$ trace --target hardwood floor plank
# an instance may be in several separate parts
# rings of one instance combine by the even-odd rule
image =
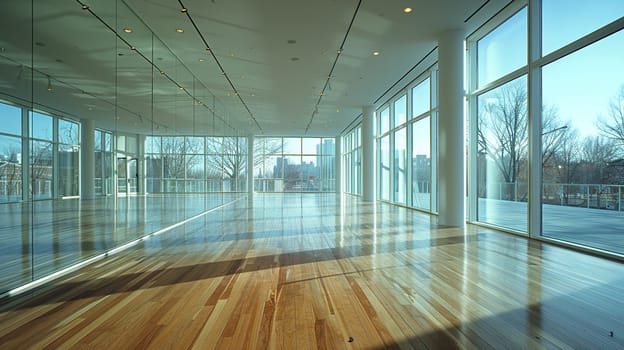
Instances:
[[[251,208],[241,201],[142,242],[124,252],[82,268],[29,294],[5,300],[0,312],[0,349],[240,349],[495,349],[506,348],[557,349],[580,348],[624,349],[624,264],[468,225],[465,229],[437,227],[433,216],[386,204],[363,203],[348,195],[338,202],[334,196],[314,194],[257,195]],[[82,222],[102,237],[114,229],[114,241],[134,235],[122,221],[110,225],[92,213]],[[79,226],[61,217],[57,223],[36,222],[52,237],[56,229],[67,240]],[[89,249],[93,236],[85,233],[85,242],[74,243]],[[163,197],[163,207],[173,211],[177,204],[168,205]],[[89,209],[94,214],[98,209],[96,200]],[[162,217],[157,222],[167,222],[172,219]]]

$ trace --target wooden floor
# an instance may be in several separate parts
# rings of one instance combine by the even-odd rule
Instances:
[[[389,204],[365,204],[349,196],[337,202],[334,195],[298,195],[256,195],[251,209],[243,199],[167,233],[151,238],[123,252],[89,266],[30,294],[2,301],[0,317],[0,349],[82,348],[95,349],[380,349],[386,348],[569,349],[624,349],[624,264],[471,226],[466,229],[437,227],[433,217]]]

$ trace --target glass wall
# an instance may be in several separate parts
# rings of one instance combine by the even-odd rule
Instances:
[[[527,8],[523,7],[476,42],[477,62],[476,72],[472,72],[476,77],[476,92],[473,97],[476,105],[477,130],[472,139],[477,143],[476,165],[477,221],[526,232],[528,215],[528,129],[527,82],[526,75],[518,76],[518,70],[526,69],[527,45]]]
[[[114,248],[241,197],[236,191],[244,191],[246,182],[246,140],[239,138],[239,134],[246,135],[256,130],[238,131],[227,122],[232,119],[223,102],[189,71],[166,46],[134,13],[123,1],[99,2],[52,2],[8,0],[4,2],[0,14],[0,29],[4,34],[0,40],[0,135],[0,228],[0,295],[9,290],[109,251]],[[84,197],[80,190],[93,190],[94,198]]]
[[[254,185],[255,191],[262,192],[331,192],[335,191],[335,143],[333,138],[302,138],[292,137],[282,138],[263,137],[255,139],[254,150]]]
[[[0,203],[5,202],[13,202],[23,200],[22,191],[23,172],[24,170],[22,165],[23,159],[23,151],[22,142],[23,138],[22,129],[22,110],[18,107],[4,103],[0,103]]]
[[[146,140],[146,180],[148,193],[191,193],[214,192],[238,192],[246,190],[246,138],[232,137],[206,137],[172,136],[168,137],[148,136]]]
[[[604,0],[590,3],[582,1],[544,0],[529,2],[528,6],[516,3],[510,5],[489,23],[468,39],[469,59],[469,94],[471,129],[471,182],[476,208],[470,219],[529,234],[622,254],[624,249],[620,232],[624,231],[624,215],[621,207],[624,178],[621,170],[624,110],[624,71],[621,67],[624,44],[624,3],[616,0]],[[542,15],[530,19],[528,12]],[[542,7],[531,12],[529,6]],[[529,167],[530,158],[537,166]]]
[[[542,236],[624,254],[624,214],[622,206],[624,178],[624,71],[622,66],[624,51],[624,30],[612,30],[596,35],[585,36],[618,19],[622,22],[624,14],[624,2],[605,0],[590,4],[582,1],[565,2],[557,0],[543,0],[542,5],[542,52],[549,58],[548,63],[541,65],[542,91],[541,140],[542,148]],[[563,7],[573,6],[574,11],[559,11]],[[568,31],[559,29],[573,22]]]
[[[435,124],[437,119],[436,67],[433,66],[391,100],[378,111],[377,128],[381,133],[377,135],[378,163],[377,183],[379,199],[420,209],[433,212],[437,211],[436,192],[436,165],[435,138],[430,136],[436,132]]]
[[[362,193],[362,178],[361,159],[362,155],[361,132],[361,126],[357,126],[345,135],[342,137],[343,162],[344,192],[352,194],[361,195]]]

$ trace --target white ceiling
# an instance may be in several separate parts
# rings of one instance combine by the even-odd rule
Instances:
[[[360,114],[362,106],[385,101],[383,94],[436,46],[437,33],[449,29],[462,29],[468,34],[507,4],[506,0],[363,0],[358,8],[359,0],[185,0],[180,2],[159,0],[125,0],[128,7],[88,0],[90,11],[82,10],[79,2],[71,0],[60,2],[37,2],[32,10],[36,19],[31,37],[28,5],[12,0],[1,13],[0,31],[11,35],[1,38],[0,93],[31,99],[54,110],[80,117],[95,118],[101,126],[122,128],[141,133],[163,133],[167,130],[187,134],[215,127],[211,111],[244,134],[335,136]],[[36,84],[31,85],[20,71],[34,63]],[[146,65],[146,58],[166,74],[152,74],[152,65]],[[324,95],[320,97],[335,60],[336,64]],[[115,40],[112,30],[137,50],[131,51],[122,40]],[[54,93],[46,92],[47,76],[51,77]],[[426,67],[417,67],[407,79],[412,79]],[[337,52],[346,35],[344,50],[337,59]],[[200,33],[209,45],[218,62],[206,48]],[[410,6],[414,11],[406,15],[403,8]],[[173,85],[172,81],[186,89],[188,94]],[[231,81],[240,96],[235,94],[227,78]],[[188,15],[181,12],[182,4],[188,9]],[[189,96],[193,91],[198,100],[194,102]],[[123,28],[131,28],[133,33],[124,33]],[[372,51],[380,51],[380,56],[373,56]],[[189,15],[195,23],[199,32],[193,27]],[[468,22],[464,21],[481,8]],[[314,113],[319,97],[318,114]],[[184,33],[176,33],[177,28],[184,29]],[[150,31],[155,33],[154,43]]]

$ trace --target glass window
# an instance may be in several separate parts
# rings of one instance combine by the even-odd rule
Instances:
[[[564,46],[579,38],[596,30],[603,26],[624,16],[624,1],[620,0],[597,0],[593,1],[581,0],[542,0],[542,50],[544,55]]]
[[[398,129],[395,133],[394,158],[394,201],[396,202],[405,204],[406,202],[407,168],[406,166],[407,160],[407,128]]]
[[[61,119],[58,120],[59,126],[58,125],[59,131],[58,140],[60,143],[76,145],[80,144],[79,135],[79,127],[78,123],[73,122]]]
[[[97,151],[102,151],[102,142],[103,142],[102,138],[103,136],[101,131],[99,130],[95,130],[94,133],[94,150]]]
[[[15,137],[0,135],[0,202],[10,202],[22,200],[22,139],[18,137]]]
[[[207,137],[206,140],[206,154],[221,154],[222,152],[222,144],[223,146],[222,138],[218,137]]]
[[[411,90],[412,96],[412,119],[430,110],[430,78],[428,78],[416,86]]]
[[[112,134],[110,133],[105,133],[104,136],[105,136],[104,141],[104,150],[108,152],[112,152],[112,147],[113,143],[112,138]]]
[[[35,112],[30,113],[31,117],[30,134],[33,138],[44,140],[51,141],[53,140],[53,118],[50,116]]]
[[[478,41],[477,45],[478,65],[477,63],[478,75],[478,85],[481,87],[509,73],[526,65],[527,63],[527,9],[525,7],[503,23],[483,38]]]
[[[549,64],[543,67],[542,148],[543,157],[542,168],[543,177],[542,200],[543,235],[550,237],[620,253],[624,253],[624,243],[621,232],[624,232],[624,210],[622,206],[624,197],[624,82],[621,56],[613,53],[624,48],[624,31],[620,31],[604,39]]]
[[[412,146],[412,205],[415,207],[429,210],[431,199],[431,156],[430,133],[430,116],[417,121],[413,123]]]
[[[378,135],[380,136],[384,134],[390,130],[390,111],[389,107],[387,107],[379,113],[379,131]]]
[[[188,154],[202,154],[205,152],[204,147],[204,138],[202,137],[186,137],[185,140],[185,144],[184,148],[183,153]]]
[[[301,138],[284,138],[283,141],[283,154],[301,154]]]
[[[53,163],[53,150],[52,143],[41,141],[31,141],[30,158],[30,167],[29,171],[31,176],[30,186],[30,190],[34,199],[51,198],[52,196],[52,185],[53,173],[52,169]]]
[[[478,145],[477,164],[478,220],[484,222],[515,229],[526,232],[527,228],[527,216],[528,134],[527,109],[527,92],[526,75],[486,93],[478,97]]]
[[[22,136],[22,127],[21,108],[1,103],[0,104],[0,132],[10,134]]]
[[[58,156],[59,196],[77,196],[79,193],[79,148],[74,145],[69,145],[61,144],[58,148]]]
[[[321,154],[325,156],[329,155],[334,156],[335,154],[335,148],[336,148],[335,144],[335,140],[332,138],[323,138],[322,141]]]
[[[321,139],[317,138],[303,138],[302,141],[302,149],[301,153],[304,154],[319,154],[321,153],[320,144]]]
[[[379,188],[380,198],[383,200],[390,200],[390,156],[389,158],[390,150],[390,138],[388,135],[381,138],[380,143],[380,159],[379,184]]]
[[[394,102],[394,127],[397,127],[405,123],[406,119],[406,103],[407,99],[406,95],[404,95]]]

